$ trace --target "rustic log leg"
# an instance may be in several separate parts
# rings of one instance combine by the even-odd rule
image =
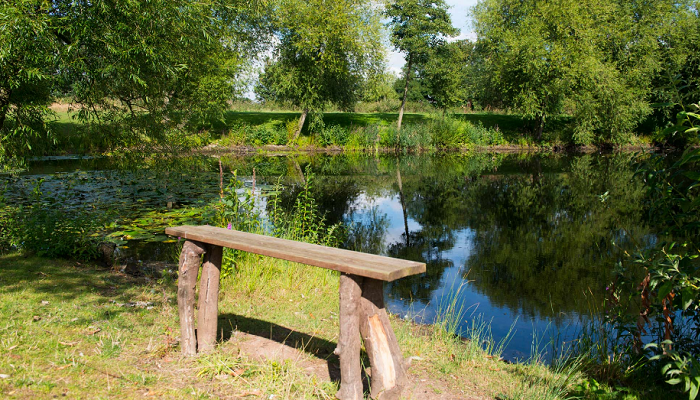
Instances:
[[[207,352],[213,350],[216,340],[218,313],[219,282],[223,248],[221,246],[209,245],[205,254],[199,286],[198,319],[197,336],[198,352]]]
[[[195,288],[201,257],[205,250],[204,246],[200,243],[188,240],[184,243],[179,262],[178,291],[178,305],[181,333],[181,338],[180,342],[183,355],[191,356],[196,354],[196,341],[194,323],[194,308]]]
[[[396,338],[388,319],[384,304],[383,286],[384,282],[379,280],[365,278],[363,283],[360,316],[360,330],[371,365],[371,398],[376,399],[389,400],[398,399],[403,388],[407,382],[403,357]]]
[[[360,354],[359,313],[361,293],[362,277],[342,273],[340,277],[340,304],[339,317],[340,331],[338,345],[335,352],[340,358],[341,381],[340,390],[336,393],[336,397],[341,400],[363,400],[363,389],[361,375]]]

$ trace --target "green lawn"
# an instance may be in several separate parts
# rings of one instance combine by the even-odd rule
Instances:
[[[0,397],[23,399],[66,397],[75,399],[112,398],[137,399],[144,397],[202,399],[217,398],[296,399],[332,399],[337,389],[337,381],[328,379],[328,371],[337,368],[337,358],[332,354],[338,336],[338,274],[332,271],[256,256],[239,257],[234,274],[222,280],[219,310],[219,344],[212,354],[189,358],[180,356],[175,274],[166,272],[158,276],[132,277],[119,272],[90,264],[25,256],[15,253],[0,257]],[[487,330],[483,325],[466,341],[459,340],[438,326],[422,326],[391,317],[404,357],[412,359],[405,399],[562,399],[581,379],[580,374],[566,369],[555,371],[539,363],[509,364],[498,361],[498,355],[489,355],[481,349]],[[684,398],[662,386],[637,391],[589,393],[581,398],[634,399],[661,399]],[[258,358],[257,347],[249,345],[258,341],[288,344],[298,356],[281,360]]]

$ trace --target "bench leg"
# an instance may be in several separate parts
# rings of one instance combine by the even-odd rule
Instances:
[[[201,255],[205,252],[205,247],[201,243],[187,240],[184,244],[179,261],[178,290],[178,307],[180,323],[181,337],[180,343],[183,355],[191,356],[196,354],[196,340],[194,324],[194,308],[195,288],[201,259]]]
[[[340,357],[340,365],[341,379],[340,390],[336,393],[336,397],[341,400],[363,400],[363,389],[361,376],[360,353],[360,338],[359,331],[360,315],[359,311],[361,294],[362,277],[342,273],[340,277],[340,303],[339,318],[340,330],[338,344],[335,353]]]
[[[197,336],[198,352],[207,352],[213,350],[216,340],[218,313],[219,282],[223,248],[220,246],[208,245],[207,250],[205,254],[199,286],[198,319]]]
[[[383,281],[368,278],[364,278],[360,311],[360,331],[371,366],[371,398],[376,399],[389,400],[398,399],[403,388],[406,384],[406,374],[404,360],[396,338],[388,318],[384,304]]]

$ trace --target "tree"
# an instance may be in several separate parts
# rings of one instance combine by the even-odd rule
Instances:
[[[593,0],[560,0],[545,2],[530,0],[485,0],[473,9],[475,28],[478,37],[477,50],[483,63],[480,69],[490,77],[485,81],[499,89],[499,97],[505,106],[514,108],[535,122],[536,137],[540,140],[547,117],[564,112],[572,113],[575,119],[573,141],[578,144],[588,144],[595,141],[620,144],[641,120],[650,113],[649,99],[652,78],[661,70],[659,50],[662,36],[683,4],[670,0],[653,2],[643,1],[623,1],[601,2]]]
[[[57,54],[58,40],[54,33],[56,26],[48,14],[51,5],[46,2],[33,0],[20,0],[12,3],[4,3],[0,8],[0,162],[7,157],[13,157],[31,150],[31,138],[45,136],[46,130],[44,120],[49,113],[49,107],[52,97],[51,92],[55,79],[58,58]]]
[[[162,138],[171,132],[193,132],[221,115],[229,100],[240,88],[237,84],[248,57],[265,36],[264,10],[240,0],[230,2],[178,0],[167,0],[121,2],[108,0],[86,1],[60,0],[18,0],[0,5],[0,152],[12,157],[47,131],[45,123],[55,92],[62,91],[71,96],[79,111],[77,116],[85,122],[99,122],[101,136],[110,126],[117,134],[111,138],[112,145],[131,144],[149,138]]]
[[[393,88],[393,85],[397,78],[392,72],[386,71],[383,68],[378,71],[374,71],[367,76],[363,83],[361,100],[365,102],[377,102],[396,98],[396,93]]]
[[[464,104],[468,97],[466,81],[469,58],[473,44],[465,39],[453,42],[446,43],[436,48],[432,57],[422,66],[420,74],[428,89],[429,95],[434,105],[438,108],[443,110],[443,116],[447,108]]]
[[[380,62],[383,55],[381,48],[378,17],[367,1],[359,0],[326,1],[322,0],[282,0],[279,5],[276,18],[278,43],[275,47],[273,56],[268,59],[255,91],[260,99],[291,103],[303,110],[293,140],[298,138],[309,111],[323,111],[326,104],[331,103],[343,109],[350,109],[354,104],[364,75],[372,65]]]
[[[446,36],[455,36],[460,32],[453,27],[447,10],[447,6],[443,0],[398,0],[388,4],[385,13],[391,28],[391,42],[395,49],[405,53],[406,64],[404,77],[405,77],[404,91],[397,124],[397,130],[400,131],[402,122],[409,82],[414,64],[425,62],[434,48],[444,43]]]
[[[157,0],[148,2],[123,2],[99,1],[94,4],[67,2],[61,16],[68,20],[64,67],[75,101],[83,106],[80,116],[86,120],[107,121],[124,127],[139,136],[162,137],[166,133],[180,130],[193,131],[221,116],[227,106],[226,102],[237,94],[237,75],[242,72],[247,42],[238,40],[244,35],[236,29],[249,23],[236,18],[238,14],[245,12],[245,4],[236,2],[223,5],[216,1]]]

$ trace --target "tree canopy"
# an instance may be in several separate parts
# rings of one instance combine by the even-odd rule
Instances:
[[[406,63],[404,76],[405,82],[403,95],[396,129],[401,130],[402,119],[409,82],[414,64],[426,63],[432,55],[435,48],[443,44],[447,36],[455,36],[460,32],[452,26],[446,3],[442,0],[399,0],[387,4],[385,14],[388,19],[391,30],[390,40],[395,49],[405,54]]]
[[[132,132],[137,139],[162,136],[165,132],[195,130],[204,123],[220,115],[235,92],[241,90],[239,77],[256,47],[265,37],[266,22],[264,9],[243,1],[223,2],[212,0],[197,1],[185,0],[138,2],[43,0],[18,0],[0,5],[0,122],[1,142],[5,151],[20,152],[22,139],[32,135],[47,135],[46,127],[43,123],[49,113],[48,106],[57,94],[70,94],[82,120],[89,122],[108,123],[122,132]]]
[[[278,42],[271,57],[266,62],[265,69],[256,88],[256,95],[262,99],[289,103],[302,109],[303,113],[294,137],[298,137],[308,111],[321,112],[327,104],[331,103],[343,109],[350,109],[354,106],[362,80],[375,64],[383,62],[384,53],[381,44],[378,18],[367,1],[345,0],[329,2],[321,0],[282,0],[277,10],[276,21],[276,35]]]
[[[497,96],[502,104],[517,110],[536,122],[535,130],[539,139],[546,119],[550,116],[564,112],[572,114],[575,120],[572,138],[577,145],[595,142],[622,143],[639,122],[651,112],[652,79],[664,70],[664,61],[660,51],[664,46],[664,37],[678,16],[691,11],[687,3],[668,0],[660,1],[614,1],[610,2],[561,0],[542,2],[531,0],[484,0],[473,9],[481,72],[488,75],[488,79],[482,81],[499,88]]]

